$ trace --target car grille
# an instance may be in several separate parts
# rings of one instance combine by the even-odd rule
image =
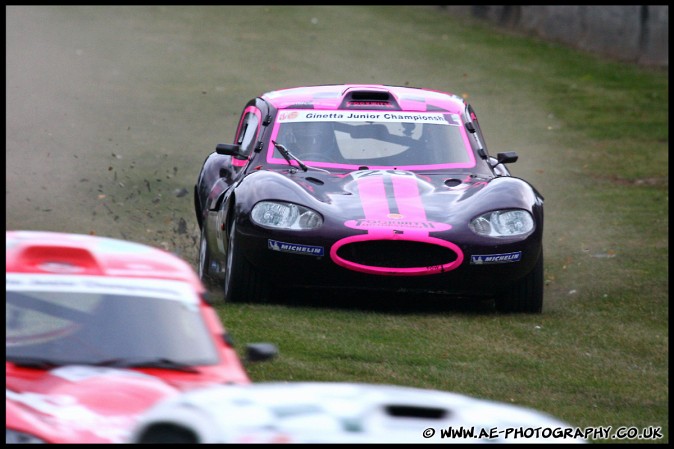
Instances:
[[[445,265],[457,260],[457,254],[448,248],[425,242],[398,240],[370,240],[350,243],[344,245],[337,251],[337,255],[341,258],[348,261],[366,266],[396,268],[413,268]]]

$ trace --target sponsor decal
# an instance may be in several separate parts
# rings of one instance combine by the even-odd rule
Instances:
[[[353,101],[353,100],[348,102],[348,106],[353,107],[378,107],[376,106],[383,107],[392,108],[395,106],[387,101]]]
[[[451,229],[451,225],[443,223],[428,221],[404,220],[370,219],[356,219],[344,222],[344,226],[354,229],[373,229],[392,228],[394,229],[425,230],[429,232],[442,231]]]
[[[79,365],[71,365],[59,367],[50,371],[51,375],[64,379],[70,382],[80,382],[104,376],[117,378],[124,377],[143,378],[153,382],[162,383],[157,377],[131,370],[118,368]]]
[[[471,264],[479,265],[486,264],[494,264],[505,263],[520,262],[522,253],[520,250],[516,252],[498,254],[478,255],[471,255]]]
[[[285,242],[269,239],[268,242],[268,249],[275,251],[292,253],[296,254],[318,256],[324,256],[324,248],[320,246],[303,245]]]
[[[291,111],[289,112],[281,112],[279,115],[278,119],[279,121],[292,120],[296,119],[298,115],[298,111]]]
[[[113,272],[111,276],[94,276],[18,273],[6,273],[6,291],[49,292],[64,292],[119,295],[124,296],[143,296],[175,300],[194,305],[198,304],[199,299],[190,285],[184,281],[161,279],[152,279],[134,278],[133,275],[138,273],[138,270],[130,270],[129,277],[121,277],[126,271],[125,269],[123,274]]]
[[[47,271],[55,273],[77,273],[84,272],[85,268],[78,266],[65,262],[46,262],[39,265],[39,266],[43,271]]]
[[[15,402],[23,404],[45,415],[44,420],[52,423],[57,428],[69,431],[90,432],[100,438],[106,439],[113,443],[123,443],[127,441],[130,435],[130,430],[137,420],[133,413],[111,415],[98,413],[99,407],[94,407],[79,401],[77,396],[65,394],[45,394],[30,392],[20,393],[6,389],[6,398]]]
[[[291,121],[333,121],[337,120],[342,121],[369,122],[398,123],[402,122],[417,123],[430,123],[456,126],[460,126],[461,122],[458,114],[430,113],[418,112],[420,113],[409,113],[377,112],[373,111],[361,112],[331,111],[295,110],[286,110],[279,113],[276,121],[280,123]]]

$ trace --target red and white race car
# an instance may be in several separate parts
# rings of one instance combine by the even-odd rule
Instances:
[[[579,444],[587,442],[577,428],[545,412],[517,405],[484,399],[448,391],[392,385],[342,382],[259,382],[245,385],[213,386],[189,391],[158,402],[140,418],[129,439],[132,444],[258,444],[284,443],[321,444],[347,443],[356,444],[446,443],[465,444],[548,444],[552,443]]]
[[[139,416],[159,400],[190,389],[215,384],[250,384],[249,376],[215,310],[205,299],[206,290],[191,267],[180,258],[162,250],[137,243],[96,236],[34,231],[6,231],[6,443],[116,443],[126,441]],[[273,357],[277,352],[275,346],[263,343],[247,345],[246,359],[256,361]]]

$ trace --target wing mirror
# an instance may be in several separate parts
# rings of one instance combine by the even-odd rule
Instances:
[[[276,358],[279,353],[278,347],[276,345],[269,343],[250,343],[246,345],[245,363],[250,363],[264,361]]]
[[[518,155],[516,152],[512,151],[510,152],[505,152],[497,153],[497,163],[500,164],[515,163],[518,159]]]
[[[228,155],[240,160],[247,160],[248,158],[247,156],[241,153],[241,146],[238,144],[216,144],[216,153],[223,155]]]
[[[502,153],[497,153],[497,157],[488,156],[488,162],[491,168],[495,168],[500,164],[514,163],[518,160],[518,156],[516,152],[500,152]],[[484,149],[477,152],[483,157]]]

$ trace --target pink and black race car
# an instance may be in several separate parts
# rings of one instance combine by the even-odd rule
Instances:
[[[159,400],[193,388],[216,384],[250,384],[250,379],[214,309],[204,299],[205,289],[193,269],[184,261],[165,251],[141,244],[96,236],[34,231],[6,231],[6,443],[120,443],[127,439],[139,416]],[[276,347],[266,344],[250,344],[246,355],[252,362],[275,356]]]
[[[498,312],[541,313],[543,302],[543,196],[525,180],[512,176],[505,164],[517,161],[516,152],[501,152],[491,157],[473,108],[459,96],[427,89],[381,85],[348,84],[302,87],[271,91],[246,102],[231,144],[219,144],[205,160],[195,187],[195,209],[200,230],[199,273],[203,281],[223,287],[225,301],[261,301],[298,287],[361,290],[433,292],[446,296],[494,299]]]

